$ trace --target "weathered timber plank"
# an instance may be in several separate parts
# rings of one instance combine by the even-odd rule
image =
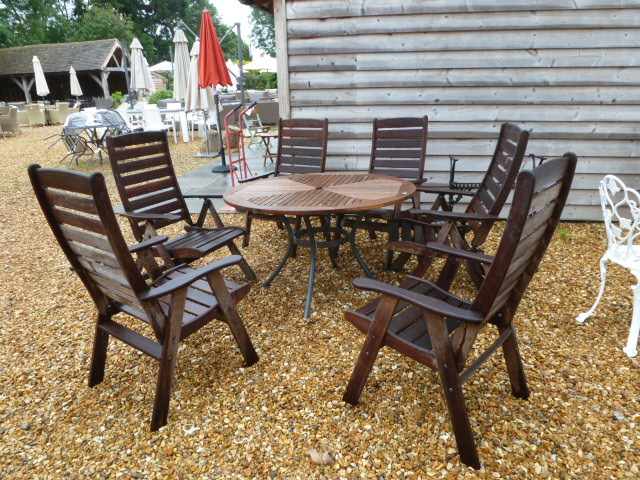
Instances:
[[[286,14],[288,19],[315,18],[332,18],[359,15],[391,15],[399,13],[410,15],[428,13],[484,12],[486,11],[521,10],[608,9],[627,6],[632,7],[640,7],[640,0],[514,0],[507,2],[501,2],[494,0],[475,0],[471,3],[467,0],[399,0],[395,1],[381,0],[325,0],[321,1],[313,0],[298,0],[294,2],[286,2]]]
[[[312,95],[311,89],[336,89],[340,90],[358,88],[384,88],[390,90],[394,88],[414,88],[437,87],[501,86],[505,87],[524,86],[638,86],[640,82],[640,63],[638,67],[582,67],[524,68],[432,69],[348,71],[292,72],[290,76],[290,89],[309,91],[307,96]],[[637,48],[638,59],[640,61],[640,48]],[[400,90],[392,93],[401,94]]]
[[[566,48],[564,49],[537,49],[470,51],[450,51],[443,55],[436,51],[416,51],[408,52],[402,51],[387,53],[346,53],[326,55],[294,55],[289,58],[289,72],[343,71],[348,70],[443,70],[445,74],[449,68],[471,69],[453,73],[457,77],[473,76],[473,69],[520,68],[531,68],[550,67],[557,68],[596,67],[606,74],[606,67],[640,67],[640,48]]]
[[[580,139],[631,139],[631,140],[640,138],[640,125],[635,122],[626,123],[616,122],[518,122],[519,126],[524,129],[530,131],[530,138],[561,139],[565,138]],[[486,138],[495,139],[500,127],[501,122],[445,122],[429,121],[429,139],[440,138]],[[371,138],[373,118],[363,122],[342,122],[336,121],[329,124],[330,138]]]
[[[406,88],[397,89],[389,88],[327,89],[291,89],[291,104],[296,106],[357,105],[413,105],[417,102],[425,104],[452,105],[522,105],[526,104],[545,105],[600,105],[604,104],[631,105],[640,104],[639,86],[618,87],[596,86],[585,87],[581,86],[565,87],[540,85],[531,87],[452,87]]]
[[[636,140],[612,140],[608,141],[594,140],[567,139],[555,141],[544,139],[531,139],[528,144],[527,153],[534,153],[538,155],[549,156],[560,155],[566,151],[574,151],[579,157],[583,154],[593,156],[640,157],[640,139]],[[427,147],[429,155],[485,155],[490,156],[495,148],[495,142],[490,139],[430,139]],[[370,150],[371,142],[365,139],[332,139],[328,144],[328,154],[338,156],[363,155]]]
[[[563,28],[609,28],[613,25],[617,28],[640,26],[640,13],[631,9],[539,11],[518,11],[458,13],[414,14],[393,14],[369,16],[353,16],[341,18],[335,18],[330,21],[315,18],[311,19],[289,20],[287,24],[287,33],[289,39],[372,34],[451,31],[470,31],[536,29],[541,30]]]
[[[331,121],[340,121],[376,118],[387,118],[397,116],[417,116],[428,115],[431,121],[487,121],[510,122],[516,123],[525,121],[592,122],[640,122],[640,109],[633,105],[588,105],[584,106],[548,105],[472,105],[468,106],[450,105],[427,105],[417,102],[413,105],[359,106],[328,106],[316,107],[292,106],[292,118],[327,118]]]
[[[622,28],[618,29],[579,29],[546,31],[542,34],[536,30],[526,30],[475,32],[448,32],[406,33],[371,35],[357,35],[350,37],[348,42],[342,37],[331,37],[300,39],[289,39],[287,43],[290,55],[379,52],[414,51],[493,50],[563,48],[573,45],[584,45],[603,48],[619,48],[628,47],[639,34],[638,29],[632,28]]]

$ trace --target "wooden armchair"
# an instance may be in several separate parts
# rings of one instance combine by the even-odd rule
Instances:
[[[222,198],[221,194],[208,194],[182,195],[171,161],[166,132],[150,131],[107,137],[107,148],[117,188],[125,211],[123,215],[129,218],[135,238],[139,241],[157,235],[156,230],[178,222],[185,223],[186,233],[165,243],[158,251],[159,255],[166,253],[172,258],[164,257],[165,263],[189,263],[225,246],[234,254],[242,257],[239,265],[248,280],[255,280],[255,274],[242,255],[233,241],[246,232],[240,227],[225,227],[211,202],[211,198]],[[204,202],[198,219],[194,224],[184,198],[202,198]],[[216,228],[203,228],[207,210],[212,214]]]
[[[376,174],[389,175],[407,180],[419,187],[424,181],[424,170],[428,132],[428,116],[413,118],[400,118],[374,119],[373,123],[372,144],[369,173]],[[398,223],[393,220],[399,219],[402,205],[398,204],[393,209],[383,208],[364,212],[364,220],[358,223],[358,228],[367,230],[371,238],[376,238],[376,232],[386,232],[389,236],[389,241],[395,241],[399,240]],[[416,191],[412,198],[413,208],[420,208],[420,191]],[[387,257],[386,267],[390,269],[393,253],[389,251]],[[346,225],[353,226],[355,222],[348,218],[341,222]]]
[[[503,351],[513,395],[525,399],[530,396],[518,347],[513,319],[528,284],[536,270],[552,237],[569,192],[576,165],[576,155],[568,153],[561,158],[549,161],[532,171],[524,171],[519,175],[511,211],[495,257],[454,248],[437,243],[430,243],[426,246],[433,254],[438,253],[454,258],[467,258],[490,266],[474,300],[468,301],[450,293],[438,283],[411,276],[398,287],[361,277],[353,282],[356,287],[380,293],[381,297],[356,311],[346,311],[346,319],[367,336],[343,397],[350,404],[357,404],[379,350],[387,346],[437,371],[439,375],[461,459],[467,465],[478,468],[480,464],[462,388],[463,383],[501,346]],[[475,340],[481,330],[494,330],[498,337],[487,348],[474,355],[475,360],[469,363]]]
[[[400,253],[392,265],[393,269],[400,270],[412,254],[421,258],[429,252],[425,244],[431,241],[450,244],[457,248],[478,252],[485,241],[495,221],[497,221],[521,167],[528,141],[528,132],[521,129],[516,125],[505,123],[501,128],[495,151],[483,180],[476,191],[455,190],[443,188],[418,187],[418,191],[438,195],[431,209],[411,209],[407,211],[411,218],[402,218],[400,230],[403,240],[388,243],[387,248]],[[470,259],[464,259],[464,263],[474,282],[478,286],[482,283],[485,271],[481,264]],[[445,288],[449,287],[463,259],[450,257],[447,262],[443,279]],[[449,211],[447,197],[452,194],[471,197],[466,209],[462,212]],[[422,276],[428,265],[418,262],[423,266],[413,273],[417,276]],[[445,282],[444,278],[449,278],[449,283]]]
[[[328,119],[301,119],[281,119],[278,128],[278,144],[275,171],[238,181],[241,183],[266,178],[272,175],[276,176],[289,174],[312,173],[321,173],[325,171],[328,135]],[[253,220],[258,219],[274,221],[278,221],[275,216],[247,212],[245,228],[246,233],[243,242],[243,246],[249,246],[251,226]],[[297,225],[299,225],[299,219],[296,219]]]
[[[86,288],[97,309],[96,326],[90,371],[89,386],[95,386],[103,380],[109,337],[115,337],[158,361],[159,369],[151,427],[154,431],[167,423],[171,386],[177,358],[179,343],[214,319],[218,319],[228,324],[248,366],[255,363],[258,358],[236,309],[236,303],[246,296],[250,288],[249,284],[240,285],[223,280],[221,270],[242,261],[240,256],[231,256],[196,270],[184,265],[179,266],[161,273],[150,248],[165,241],[166,237],[149,238],[131,247],[126,244],[114,214],[102,174],[97,172],[91,175],[56,169],[43,169],[38,165],[31,165],[28,171],[37,198],[57,241]],[[150,338],[116,321],[113,317],[121,311],[151,325],[154,335]],[[147,284],[132,255],[137,256],[153,281]]]

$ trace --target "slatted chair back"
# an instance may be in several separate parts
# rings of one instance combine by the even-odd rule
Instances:
[[[500,317],[500,323],[510,323],[524,294],[526,288],[534,274],[551,240],[565,204],[574,174],[577,160],[574,153],[566,153],[563,157],[546,163],[531,171],[527,170],[519,173],[513,203],[502,238],[493,261],[470,309],[483,314],[486,318],[482,324],[464,326],[456,331],[454,344],[460,349],[460,358],[463,363],[479,330],[486,322]]]
[[[428,132],[428,116],[414,118],[405,118],[373,119],[372,149],[369,169],[369,173],[394,176],[419,184],[424,181],[424,169]]]
[[[281,119],[279,124],[278,139],[278,147],[275,171],[275,175],[307,173],[322,173],[325,169],[327,151],[328,131],[328,119]]]
[[[492,159],[485,175],[479,187],[470,201],[466,209],[467,213],[496,215],[500,214],[522,165],[528,142],[529,132],[513,124],[504,123],[501,127],[498,141]],[[472,221],[470,225],[482,243],[492,226],[491,222]]]
[[[128,248],[115,217],[103,176],[99,173],[87,174],[55,169],[43,169],[36,165],[30,165],[29,174],[38,201],[55,237],[70,263],[83,282],[100,313],[106,313],[112,301],[120,303],[123,311],[145,312],[156,332],[161,332],[162,325],[154,324],[153,319],[164,319],[164,314],[157,304],[148,302],[142,303],[137,297],[148,288]]]
[[[167,225],[181,221],[193,224],[186,203],[180,190],[176,175],[172,165],[166,132],[156,131],[147,131],[128,134],[107,138],[107,148],[115,182],[125,211],[140,213],[152,213],[177,215],[180,219],[170,220],[153,220],[154,228],[159,229]],[[145,225],[143,221],[130,220],[135,237],[140,241],[145,231]]]

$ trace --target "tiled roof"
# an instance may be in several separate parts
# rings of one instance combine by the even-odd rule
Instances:
[[[45,73],[55,73],[68,72],[72,65],[77,72],[92,70],[100,70],[106,66],[113,52],[114,48],[118,43],[118,39],[106,39],[94,41],[53,44],[42,44],[0,49],[0,76],[7,75],[33,74],[33,68],[32,59],[34,55],[38,57]]]

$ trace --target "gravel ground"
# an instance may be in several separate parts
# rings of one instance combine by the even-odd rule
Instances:
[[[168,426],[153,434],[148,430],[157,370],[155,362],[117,341],[110,343],[105,382],[90,390],[87,383],[95,309],[77,277],[71,272],[34,199],[26,172],[29,162],[55,168],[64,153],[61,145],[42,139],[59,131],[59,127],[27,128],[19,137],[0,139],[1,221],[0,247],[3,258],[0,327],[0,477],[34,479],[83,478],[211,478],[348,478],[403,479],[426,478],[640,478],[639,361],[622,354],[632,311],[632,276],[612,266],[607,294],[598,311],[584,326],[574,321],[577,314],[588,309],[598,289],[598,260],[605,246],[602,224],[561,223],[539,273],[532,283],[516,318],[522,353],[532,394],[528,402],[512,398],[502,356],[498,353],[464,387],[484,469],[475,472],[459,462],[445,406],[434,372],[389,350],[382,352],[357,408],[351,407],[340,400],[363,339],[343,318],[344,309],[361,306],[371,295],[353,289],[350,281],[362,273],[346,250],[339,270],[330,269],[326,256],[320,256],[314,303],[315,315],[307,322],[302,317],[309,260],[306,251],[291,261],[269,289],[256,285],[238,308],[261,359],[255,366],[246,369],[225,325],[216,323],[189,338],[181,347]],[[285,235],[269,222],[256,222],[250,247],[244,253],[261,280],[267,277],[285,249]],[[365,258],[382,280],[396,282],[402,275],[381,272],[383,242],[362,237],[358,239]],[[193,157],[195,144],[171,144],[178,175],[207,162]],[[114,202],[118,197],[107,165],[97,168],[105,173]],[[226,215],[227,223],[242,223],[241,215]],[[233,267],[227,276],[241,281],[240,271]],[[468,285],[462,277],[457,289],[464,293]]]

